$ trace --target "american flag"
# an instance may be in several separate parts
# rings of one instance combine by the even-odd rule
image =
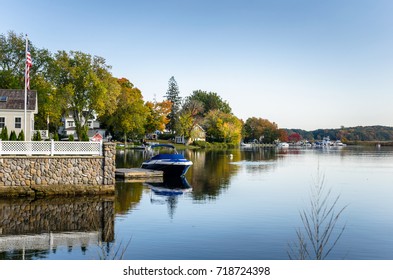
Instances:
[[[30,89],[30,82],[29,75],[30,69],[32,65],[32,61],[30,51],[29,45],[26,50],[26,82],[26,87],[29,91]]]

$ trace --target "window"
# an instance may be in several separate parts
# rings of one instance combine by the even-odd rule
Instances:
[[[22,127],[21,124],[21,118],[19,117],[15,117],[15,128],[21,128]]]
[[[5,126],[5,118],[4,117],[0,117],[0,128],[6,127]]]
[[[67,121],[67,127],[74,127],[74,122],[72,121]]]
[[[7,102],[8,98],[7,96],[0,96],[0,102]]]

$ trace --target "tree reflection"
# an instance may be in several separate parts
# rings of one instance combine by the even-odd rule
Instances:
[[[143,161],[147,159],[148,158],[148,154],[145,150],[131,149],[127,149],[125,150],[118,150],[116,154],[116,167],[119,168],[127,168],[140,167]]]
[[[226,150],[216,151],[213,150],[209,151],[187,151],[188,158],[193,161],[193,165],[187,173],[187,178],[193,188],[192,196],[196,200],[214,199],[225,189],[229,186],[230,178],[236,174],[239,167],[229,164],[232,161],[240,160],[241,156],[240,150]]]
[[[143,183],[139,182],[134,183],[130,183],[120,181],[116,182],[115,197],[115,214],[124,214],[138,205],[142,198],[143,190],[144,188]]]
[[[315,179],[310,191],[310,208],[302,210],[300,213],[300,217],[302,221],[303,228],[296,229],[297,241],[289,245],[288,255],[290,259],[297,259],[301,260],[310,259],[322,260],[327,258],[337,244],[345,229],[345,225],[338,229],[336,229],[341,216],[346,207],[338,208],[339,195],[334,198],[331,198],[331,189],[327,189],[325,186],[325,177],[320,172],[318,167],[317,179]]]
[[[238,149],[228,150],[181,150],[177,152],[184,154],[185,158],[190,159],[193,163],[192,167],[187,171],[186,178],[193,189],[192,196],[194,200],[201,201],[208,199],[214,199],[222,193],[230,184],[231,178],[237,174],[241,167],[231,163],[244,161],[257,162],[277,160],[277,155],[275,149],[258,148],[254,148],[249,150],[242,150]],[[117,202],[115,208],[117,213],[124,213],[138,203],[142,197],[143,185],[135,183],[130,184],[117,182],[116,187],[117,192],[116,197]],[[117,167],[139,167],[146,158],[144,151],[132,150],[130,151],[118,151],[116,161]]]

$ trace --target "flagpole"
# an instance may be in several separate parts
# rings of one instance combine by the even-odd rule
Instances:
[[[24,129],[25,139],[24,139],[26,142],[28,134],[27,131],[27,76],[28,66],[26,61],[25,66],[25,85],[24,102]],[[26,48],[25,52],[26,58],[27,60],[28,44],[28,38],[26,33]]]

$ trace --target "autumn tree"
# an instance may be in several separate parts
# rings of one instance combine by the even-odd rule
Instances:
[[[30,73],[30,88],[37,91],[38,106],[39,108],[38,113],[35,117],[35,125],[36,129],[47,129],[47,119],[49,118],[53,126],[51,131],[57,131],[57,128],[60,124],[61,115],[66,105],[63,98],[58,96],[51,76],[53,73],[53,57],[49,50],[37,48],[29,39],[29,47],[33,62]],[[15,32],[11,31],[6,35],[0,34],[0,88],[7,89],[24,89],[24,81],[26,57],[25,51],[26,37],[22,34],[17,35]]]
[[[182,112],[179,116],[178,127],[176,131],[177,131],[178,135],[185,136],[183,137],[188,138],[191,136],[191,132],[195,125],[194,121],[194,117],[192,115],[190,111],[182,111]]]
[[[288,137],[288,141],[294,143],[299,142],[302,138],[300,134],[298,133],[291,133]]]
[[[174,77],[172,76],[169,80],[168,85],[168,89],[165,96],[166,99],[171,102],[172,106],[171,107],[171,111],[168,116],[169,120],[167,127],[171,132],[174,132],[177,126],[178,119],[179,117],[179,113],[182,100],[180,96],[180,92],[176,81]]]
[[[288,134],[286,130],[284,129],[279,129],[278,132],[278,138],[280,142],[288,142]]]
[[[248,118],[244,126],[245,135],[246,139],[251,140],[255,139],[259,140],[264,143],[271,143],[278,139],[279,135],[278,128],[277,124],[270,122],[269,120],[260,118],[252,117],[253,118]]]
[[[116,109],[112,114],[107,114],[102,118],[105,118],[105,122],[115,134],[118,133],[122,134],[126,143],[128,137],[136,137],[144,134],[146,121],[149,111],[147,107],[144,104],[143,98],[140,90],[133,85],[129,80],[123,78],[118,80],[118,84],[121,90],[115,101]]]
[[[165,100],[161,102],[153,102],[147,101],[145,104],[146,107],[148,112],[146,120],[145,129],[147,133],[152,133],[157,130],[162,131],[164,130],[169,121],[169,120],[168,116],[171,111],[172,104],[169,100]]]
[[[193,130],[196,126],[197,125],[202,123],[203,122],[203,118],[199,115],[204,109],[203,110],[203,105],[200,101],[191,99],[185,101],[180,112],[179,117],[179,121],[176,130],[178,134],[183,136],[186,138],[190,138]]]
[[[221,98],[217,93],[213,92],[208,92],[200,90],[195,90],[197,91],[193,91],[192,95],[188,96],[185,100],[184,106],[190,106],[189,104],[193,102],[198,102],[200,107],[198,111],[198,115],[202,117],[209,113],[210,111],[215,110],[221,111],[221,112],[230,114],[232,110],[228,103]]]
[[[205,116],[204,127],[206,128],[206,132],[208,136],[212,141],[239,144],[242,136],[242,125],[243,127],[242,121],[232,114],[225,113],[221,111],[217,110],[212,110]]]
[[[116,109],[117,105],[116,101],[120,93],[120,87],[116,80],[109,71],[110,67],[105,64],[105,59],[100,57],[94,56],[78,51],[72,51],[68,53],[64,51],[59,51],[55,56],[55,70],[53,73],[53,79],[59,94],[66,102],[68,111],[72,113],[75,123],[76,132],[79,140],[84,138],[87,133],[88,127],[88,119],[92,117],[94,111],[99,115],[111,115]]]

